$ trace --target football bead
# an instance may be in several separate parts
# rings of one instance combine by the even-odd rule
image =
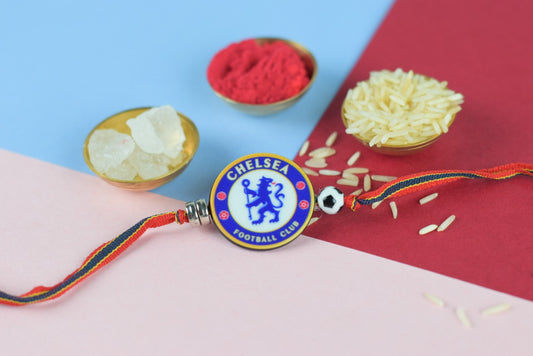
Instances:
[[[318,205],[322,211],[328,214],[337,214],[344,205],[344,194],[340,190],[335,187],[331,186],[327,186],[318,194],[317,201]]]

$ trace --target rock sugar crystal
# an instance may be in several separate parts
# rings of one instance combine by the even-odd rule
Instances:
[[[143,179],[152,179],[165,175],[185,158],[183,151],[183,145],[185,141],[185,136],[179,116],[173,108],[168,106],[153,108],[126,122],[131,131],[131,135],[111,129],[103,129],[95,130],[89,139],[88,148],[91,163],[97,171],[113,179],[128,181],[132,180],[137,176]]]

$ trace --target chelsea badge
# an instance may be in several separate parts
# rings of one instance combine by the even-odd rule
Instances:
[[[219,175],[215,181],[210,194],[209,205],[211,212],[211,219],[223,235],[232,242],[240,246],[257,250],[267,250],[283,246],[294,240],[306,227],[312,215],[314,207],[314,195],[311,183],[305,173],[293,162],[281,156],[273,154],[261,153],[242,157],[228,165]]]

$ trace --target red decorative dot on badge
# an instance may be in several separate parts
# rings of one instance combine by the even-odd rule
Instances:
[[[227,220],[229,217],[229,212],[224,210],[219,213],[219,218],[222,220]]]
[[[217,199],[222,200],[226,199],[227,196],[226,193],[221,191],[222,192],[218,192],[217,195]]]
[[[302,181],[298,181],[296,184],[296,188],[299,190],[301,190],[305,188],[306,186],[304,182]]]
[[[299,202],[299,206],[301,209],[305,209],[309,208],[309,202],[305,200],[303,200]]]

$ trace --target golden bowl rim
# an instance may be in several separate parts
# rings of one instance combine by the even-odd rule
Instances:
[[[297,101],[299,99],[310,89],[316,78],[318,70],[318,64],[312,52],[305,46],[298,42],[284,38],[278,37],[251,37],[254,41],[269,42],[282,41],[290,46],[298,52],[303,52],[309,57],[313,66],[313,71],[308,83],[300,92],[293,96],[283,100],[265,104],[253,104],[240,102],[230,98],[217,91],[208,81],[210,87],[216,95],[234,107],[241,107],[250,109],[257,108],[266,108],[278,106],[282,107],[286,104]],[[237,43],[247,40],[245,39],[235,43]]]
[[[139,111],[138,115],[158,106],[144,106],[123,110],[107,117],[101,121],[90,131],[85,140],[83,147],[83,156],[86,164],[92,172],[110,184],[122,188],[130,190],[137,190],[142,191],[151,190],[169,182],[176,177],[180,175],[182,171],[186,168],[195,155],[199,146],[199,132],[195,124],[189,117],[174,109],[182,121],[189,125],[192,130],[195,134],[195,140],[193,141],[192,152],[177,166],[164,175],[148,179],[121,180],[108,177],[96,170],[90,160],[88,149],[88,142],[93,133],[101,127],[106,122],[124,113]]]
[[[378,151],[381,149],[393,151],[395,150],[402,151],[407,151],[420,149],[424,148],[428,146],[434,142],[444,134],[444,132],[441,133],[427,138],[422,141],[417,141],[413,143],[398,145],[385,144],[381,144],[378,146],[369,146],[369,142],[354,133],[352,134],[355,138],[366,146],[370,149]],[[341,110],[341,117],[345,128],[349,128],[348,127],[345,117],[345,111],[346,97],[342,103]],[[453,114],[451,119],[447,126],[448,131],[456,118],[456,113]]]

